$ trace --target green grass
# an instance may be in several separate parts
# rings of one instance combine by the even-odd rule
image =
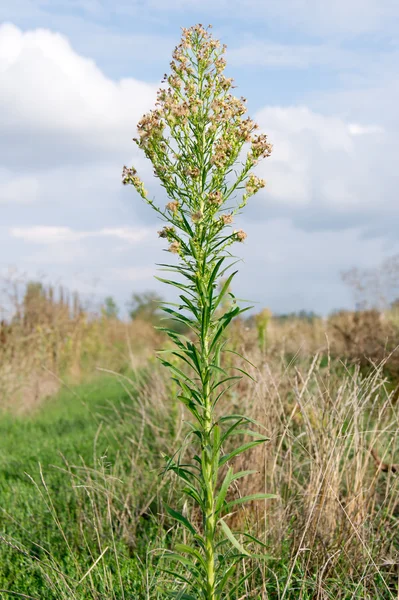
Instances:
[[[107,498],[111,498],[113,515],[118,511],[117,491],[123,492],[124,481],[114,483],[111,475],[129,474],[129,463],[132,452],[131,432],[134,400],[116,378],[103,376],[76,389],[61,391],[58,396],[47,401],[36,414],[18,418],[7,415],[0,416],[0,532],[7,542],[0,545],[0,589],[16,593],[25,593],[42,600],[65,597],[55,583],[52,589],[45,575],[49,574],[51,580],[60,578],[50,565],[56,565],[75,580],[79,580],[101,553],[102,548],[111,547],[92,573],[94,580],[87,579],[79,588],[75,598],[121,598],[119,580],[138,597],[142,579],[143,563],[146,559],[146,547],[155,540],[156,529],[150,520],[139,519],[131,542],[120,536],[113,541],[114,528],[107,512]],[[149,478],[156,479],[156,474],[147,468],[133,481],[130,472],[131,494],[138,499],[144,496]],[[86,466],[81,470],[71,469],[74,477],[68,471],[68,465]],[[12,593],[0,592],[0,598],[16,598]],[[119,568],[115,561],[116,549],[122,562]],[[79,488],[72,484],[80,483],[86,487]],[[120,471],[115,474],[115,464]],[[70,546],[68,550],[64,534]],[[96,471],[87,471],[87,467]]]
[[[125,380],[103,375],[82,386],[62,390],[57,396],[46,401],[39,410],[29,416],[17,417],[2,414],[0,420],[0,538],[0,600],[9,600],[24,596],[42,600],[166,600],[162,583],[165,577],[161,572],[156,548],[172,547],[171,521],[166,521],[160,504],[165,497],[170,505],[174,490],[158,477],[162,461],[161,450],[171,451],[179,420],[171,406],[166,407],[156,399],[156,390],[150,389],[147,404],[143,393],[138,401],[133,388]],[[393,598],[379,577],[360,584],[346,577],[344,564],[342,580],[337,573],[324,584],[325,598],[356,599]],[[280,600],[292,563],[292,542],[297,534],[294,521],[279,555],[271,547],[265,570],[268,600]],[[316,600],[318,587],[317,573],[306,568],[306,555],[296,563],[284,600]],[[262,587],[258,568],[254,576],[253,587]],[[83,582],[78,583],[104,552]],[[241,590],[239,597],[245,597],[245,590]]]

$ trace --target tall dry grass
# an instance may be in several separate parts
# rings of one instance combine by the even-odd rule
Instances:
[[[255,469],[259,473],[252,479],[242,480],[235,490],[235,497],[263,490],[276,493],[279,499],[267,503],[255,502],[239,517],[233,513],[229,517],[234,526],[255,533],[265,544],[265,552],[270,558],[257,564],[248,588],[255,591],[252,597],[262,599],[306,598],[310,599],[397,598],[398,590],[397,558],[399,499],[398,463],[399,439],[399,408],[387,388],[382,363],[365,377],[358,367],[348,367],[331,359],[326,363],[316,354],[313,359],[295,359],[289,363],[279,356],[264,355],[254,349],[248,359],[260,367],[251,371],[256,383],[245,379],[226,401],[236,413],[244,413],[257,420],[271,441],[236,460],[237,470]],[[186,417],[174,399],[176,391],[170,387],[161,370],[151,369],[151,378],[143,378],[139,383],[121,377],[121,385],[138,392],[138,401],[132,421],[137,425],[132,435],[131,463],[116,464],[108,475],[85,466],[69,467],[69,474],[77,490],[87,489],[92,513],[82,508],[82,527],[98,529],[111,522],[113,534],[117,540],[124,539],[133,552],[140,543],[139,523],[142,518],[151,518],[159,529],[159,547],[171,543],[161,534],[172,527],[162,507],[162,502],[180,493],[173,478],[157,479],[155,469],[161,462],[161,451],[172,453],[181,441],[181,423]],[[143,471],[149,479],[145,494],[134,495],[137,479]],[[154,545],[147,554],[159,584],[163,576],[154,562]],[[198,517],[186,504],[183,509],[194,523]],[[132,414],[130,409],[120,415],[121,422]],[[154,587],[149,597],[158,597]],[[97,557],[105,549],[99,544]],[[155,441],[148,447],[148,439]]]
[[[258,565],[263,577],[256,580],[258,598],[375,598],[380,597],[397,598],[398,591],[397,546],[398,542],[397,521],[399,513],[399,483],[397,474],[399,458],[399,407],[384,375],[385,362],[374,366],[367,375],[362,374],[360,366],[351,366],[331,358],[327,360],[317,354],[311,359],[295,358],[288,362],[283,355],[263,354],[254,347],[248,357],[258,368],[250,371],[256,382],[244,379],[229,397],[230,410],[255,418],[271,441],[263,447],[259,446],[237,459],[236,468],[240,470],[255,469],[259,472],[253,479],[243,479],[236,489],[237,497],[262,490],[278,494],[279,500],[253,503],[241,524],[243,529],[252,529],[265,543],[268,552],[275,559]],[[281,576],[281,561],[286,565],[285,574]],[[169,403],[171,398],[165,397],[163,402]],[[233,514],[230,518],[234,521],[239,517]],[[159,399],[160,393],[151,394]],[[298,592],[293,596],[293,586]]]
[[[256,381],[244,378],[225,400],[233,412],[247,414],[258,422],[271,441],[236,460],[237,470],[255,469],[259,473],[252,479],[243,479],[233,492],[236,497],[263,490],[277,494],[277,500],[252,503],[239,518],[234,512],[229,517],[236,528],[253,532],[264,542],[267,559],[254,562],[255,571],[248,583],[253,595],[242,593],[241,597],[279,600],[299,598],[316,600],[360,598],[398,598],[398,536],[397,527],[399,511],[398,405],[384,375],[384,363],[374,366],[366,376],[360,368],[332,358],[326,360],[323,356],[287,358],[285,354],[262,352],[255,343],[246,356],[258,368],[250,367],[250,373]],[[58,598],[120,598],[137,588],[137,598],[164,598],[161,585],[166,575],[160,571],[159,553],[173,542],[173,525],[163,508],[163,502],[176,502],[180,491],[173,477],[160,478],[163,451],[171,455],[182,441],[183,421],[186,417],[176,400],[177,390],[168,382],[162,369],[153,365],[132,380],[126,375],[114,373],[131,398],[127,403],[109,407],[109,411],[117,412],[120,428],[108,429],[105,415],[98,436],[105,430],[117,438],[120,450],[112,466],[100,456],[94,457],[93,464],[65,465],[65,476],[70,479],[78,510],[77,522],[87,561],[83,563],[70,551],[82,583],[69,581],[48,550],[47,557],[41,558],[41,568]],[[128,554],[139,557],[140,569],[133,574],[124,568]],[[54,511],[44,480],[38,489],[48,510]],[[148,538],[141,525],[146,522],[153,523],[157,538]],[[181,510],[195,522],[198,517],[186,503]],[[68,524],[58,522],[68,545]],[[241,367],[234,356],[233,365]],[[186,453],[192,451],[188,443]]]
[[[71,294],[63,287],[45,286],[39,282],[8,285],[8,318],[0,321],[0,409],[11,409],[15,412],[27,412],[38,406],[44,398],[52,395],[59,389],[61,382],[78,383],[94,375],[98,367],[124,372],[144,364],[160,341],[160,336],[151,324],[140,320],[124,322],[116,318],[109,318],[102,312],[89,307],[84,308],[78,293]]]

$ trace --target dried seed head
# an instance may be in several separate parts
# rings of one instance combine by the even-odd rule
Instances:
[[[264,179],[259,178],[255,175],[251,173],[248,178],[246,185],[246,187],[247,197],[251,196],[255,194],[261,189],[265,187],[266,183]]]
[[[126,166],[124,166],[122,172],[122,182],[124,185],[128,184],[132,182],[132,178],[136,175],[137,171],[134,167],[129,168]]]
[[[208,195],[208,201],[212,204],[216,206],[220,206],[222,204],[223,200],[222,193],[219,191],[215,191],[217,192],[213,192]]]
[[[237,230],[239,231],[235,231],[234,233],[236,237],[237,241],[242,242],[246,239],[247,235],[243,230]]]
[[[202,212],[200,211],[193,213],[191,216],[192,221],[195,223],[196,223],[200,222],[203,218],[204,216]]]
[[[176,241],[174,241],[169,247],[168,251],[172,253],[176,254],[180,252],[181,246],[180,242]]]
[[[265,158],[269,157],[272,151],[272,144],[269,143],[265,134],[261,134],[256,136],[252,139],[251,148],[253,157],[256,159],[261,158]]]
[[[174,232],[174,227],[169,226],[165,226],[162,230],[158,231],[158,233],[159,237],[168,239],[169,240]]]
[[[222,221],[223,225],[227,225],[233,223],[233,214],[223,214],[222,216],[221,214],[220,220]]]
[[[197,167],[191,167],[186,170],[186,174],[192,178],[195,179],[199,177],[200,175],[200,169]]]
[[[179,207],[179,202],[175,201],[171,202],[170,202],[166,205],[166,209],[173,213],[176,213]]]

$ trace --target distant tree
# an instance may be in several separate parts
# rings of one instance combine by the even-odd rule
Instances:
[[[275,318],[281,321],[285,321],[295,319],[297,319],[305,321],[312,322],[320,316],[318,314],[312,311],[307,311],[303,309],[296,312],[286,313],[276,315]]]
[[[155,324],[159,322],[162,315],[160,308],[160,304],[163,302],[163,298],[156,293],[151,291],[150,291],[139,294],[133,294],[132,299],[128,306],[129,308],[129,315],[132,320],[137,319],[143,320]]]
[[[119,314],[119,308],[116,303],[112,296],[109,296],[105,298],[103,307],[102,308],[102,315],[107,318],[112,319],[117,319]]]
[[[340,274],[343,280],[351,289],[355,302],[356,310],[364,310],[371,309],[384,310],[389,307],[394,299],[398,297],[399,287],[399,253],[384,260],[377,266],[366,268],[353,268]]]

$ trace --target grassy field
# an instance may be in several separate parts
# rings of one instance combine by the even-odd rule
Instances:
[[[24,308],[20,318],[0,330],[0,599],[31,598],[38,600],[166,600],[179,588],[176,578],[164,571],[163,556],[183,534],[166,512],[166,503],[185,513],[196,524],[199,515],[181,499],[180,487],[172,476],[161,477],[165,454],[171,456],[184,440],[186,415],[178,403],[176,387],[155,359],[154,349],[165,344],[148,322],[125,322],[99,314],[86,314],[76,305],[74,311],[35,288],[33,298],[36,303]],[[376,311],[337,314],[328,319],[272,319],[265,310],[259,318],[235,322],[230,335],[230,347],[253,362],[250,373],[254,380],[245,378],[225,396],[219,410],[245,414],[257,420],[269,441],[234,460],[236,470],[256,469],[257,475],[236,485],[233,498],[260,492],[276,494],[276,500],[250,503],[249,508],[229,516],[233,529],[252,533],[263,541],[262,554],[247,561],[249,579],[237,589],[236,599],[253,598],[261,600],[398,599],[399,432],[398,375],[398,314],[379,315]],[[237,355],[232,354],[230,367],[244,367]]]
[[[27,416],[1,416],[0,489],[1,516],[0,577],[0,598],[29,597],[39,599],[84,599],[165,598],[161,556],[162,550],[171,546],[175,529],[165,516],[162,501],[179,503],[179,494],[173,481],[159,478],[163,451],[170,452],[181,436],[181,419],[173,400],[173,391],[154,364],[131,378],[101,374],[88,383],[61,391]],[[397,414],[380,371],[364,377],[355,369],[350,371],[321,359],[290,364],[271,358],[258,373],[257,384],[244,383],[228,400],[256,417],[271,434],[271,443],[263,450],[255,450],[239,468],[258,467],[259,473],[251,490],[237,490],[247,493],[265,489],[279,494],[279,500],[265,509],[254,504],[241,524],[265,538],[265,560],[257,561],[251,584],[259,599],[395,598],[397,593],[396,556],[398,541],[396,530],[398,486],[394,473],[380,473],[370,456],[369,445],[385,448],[393,458],[397,447]],[[247,598],[244,587],[236,598]]]
[[[11,592],[24,593],[36,598],[100,598],[145,597],[144,586],[148,586],[144,572],[147,548],[155,539],[157,528],[139,514],[147,501],[153,502],[154,481],[158,484],[155,464],[144,465],[149,453],[145,452],[132,464],[135,443],[132,422],[140,425],[130,382],[124,385],[114,376],[100,376],[88,384],[72,389],[66,389],[44,403],[38,411],[28,417],[3,416],[0,420],[1,449],[0,454],[0,480],[1,530],[4,543],[0,547],[0,590],[1,598],[15,597]],[[99,564],[79,586],[78,582],[106,548],[108,548]],[[124,520],[128,519],[130,530],[120,535]],[[122,482],[118,477],[121,473],[129,479]],[[118,528],[118,539],[112,530],[113,525]],[[126,486],[129,490],[130,501],[125,496]],[[143,444],[150,445],[147,439],[141,439]],[[119,581],[123,581],[123,593]]]

